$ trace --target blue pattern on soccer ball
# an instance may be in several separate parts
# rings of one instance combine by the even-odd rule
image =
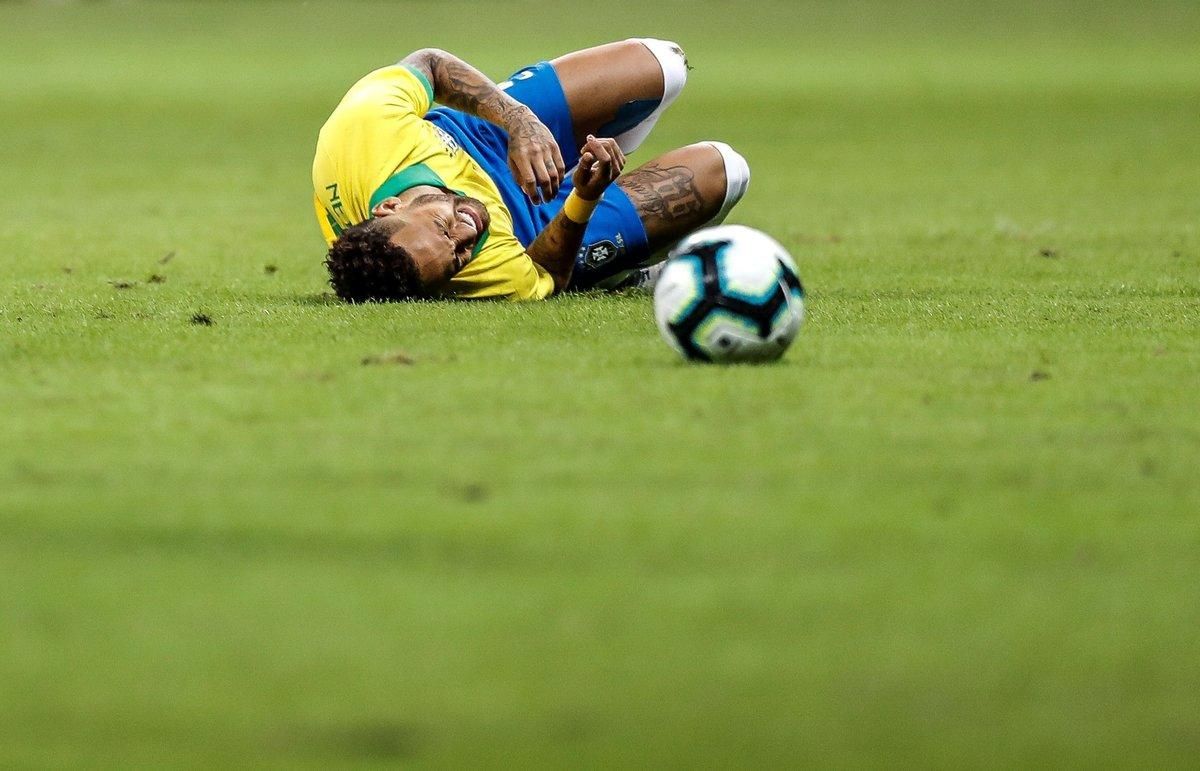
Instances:
[[[672,314],[671,323],[678,323],[688,316],[703,299],[703,267],[700,259],[694,255],[687,254],[678,257],[679,262],[686,264],[690,267],[694,274],[694,290],[689,300]]]
[[[753,305],[762,305],[770,301],[775,294],[782,278],[780,268],[776,268],[772,280],[765,282],[761,290],[756,292],[742,287],[737,287],[732,284],[728,269],[729,263],[725,253],[729,248],[729,243],[720,246],[716,254],[716,260],[720,290],[723,295],[730,298],[742,300]]]
[[[792,259],[778,242],[758,230],[736,225],[704,229],[683,240],[673,251],[655,289],[655,318],[666,341],[686,359],[714,362],[762,362],[777,359],[795,338],[804,317],[804,291]]]

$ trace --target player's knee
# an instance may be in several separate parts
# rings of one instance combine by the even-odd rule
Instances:
[[[725,185],[723,200],[717,215],[713,219],[713,223],[723,221],[733,207],[737,205],[745,194],[748,188],[751,175],[749,165],[745,158],[727,143],[715,141],[710,141],[706,143],[719,153],[724,177]]]
[[[686,83],[689,69],[686,55],[682,48],[675,42],[649,38],[631,38],[630,41],[640,43],[653,54],[661,69],[664,83],[662,101],[664,105],[669,105],[681,92]]]

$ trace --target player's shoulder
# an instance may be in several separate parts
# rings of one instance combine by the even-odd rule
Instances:
[[[343,104],[353,103],[366,99],[398,92],[407,93],[417,101],[424,103],[426,110],[433,101],[433,90],[432,85],[424,73],[414,67],[401,63],[396,63],[376,69],[362,76],[351,86],[343,100]]]

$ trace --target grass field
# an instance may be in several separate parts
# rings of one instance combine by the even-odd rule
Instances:
[[[1200,6],[1193,2],[691,2],[614,0],[594,5],[499,0],[440,3],[0,2],[0,538],[0,766],[276,765],[841,766],[1190,766],[1200,752]],[[724,138],[747,155],[756,177],[734,220],[771,231],[796,255],[811,296],[799,341],[778,366],[723,368],[683,365],[656,336],[647,295],[578,295],[532,305],[432,303],[343,308],[325,286],[308,176],[316,130],[347,86],[363,72],[427,44],[452,49],[497,78],[537,58],[636,34],[679,40],[696,66],[688,88],[632,163],[696,139]]]

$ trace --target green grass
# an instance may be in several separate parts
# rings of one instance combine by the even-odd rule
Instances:
[[[597,19],[577,5],[507,0],[483,3],[0,3],[0,466],[0,765],[444,765],[1189,766],[1200,751],[1200,144],[1200,9],[1192,2],[836,3],[608,2]],[[778,366],[723,368],[682,365],[656,336],[647,296],[573,296],[533,305],[439,303],[345,308],[328,299],[307,174],[317,127],[360,73],[426,44],[451,48],[498,77],[531,60],[629,34],[680,40],[696,65],[689,87],[634,162],[703,137],[729,140],[751,160],[755,182],[734,219],[772,232],[794,252],[811,293],[810,315],[798,342]],[[488,20],[487,31],[421,22],[427,13]]]

